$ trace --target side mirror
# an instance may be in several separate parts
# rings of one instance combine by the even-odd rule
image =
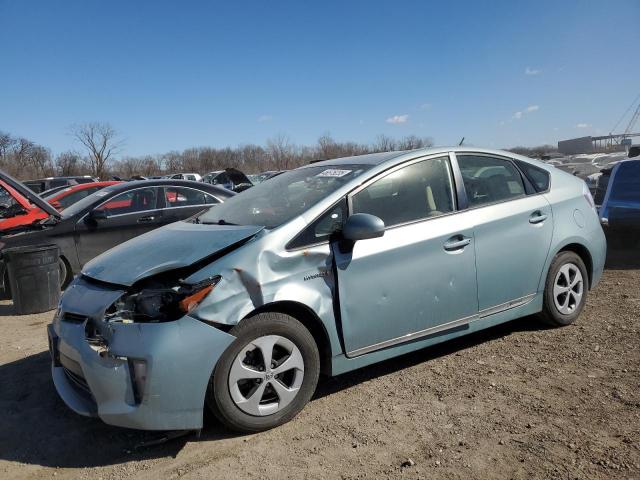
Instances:
[[[380,237],[384,235],[385,225],[382,219],[371,214],[357,213],[348,217],[342,230],[342,234],[345,239],[353,241],[362,240]]]
[[[107,214],[105,210],[95,209],[90,212],[89,217],[92,220],[96,221],[103,220],[107,219]]]

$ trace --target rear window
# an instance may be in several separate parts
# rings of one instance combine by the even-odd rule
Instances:
[[[636,202],[640,201],[640,161],[626,162],[620,164],[613,183],[610,196],[612,200],[623,201],[631,201]]]
[[[549,190],[550,177],[549,173],[543,169],[542,169],[523,161],[516,161],[516,162],[527,178],[533,185],[536,192],[543,192]]]

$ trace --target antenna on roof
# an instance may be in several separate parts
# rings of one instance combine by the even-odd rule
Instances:
[[[459,143],[458,146],[462,146],[465,139],[465,137],[462,137],[462,138]]]

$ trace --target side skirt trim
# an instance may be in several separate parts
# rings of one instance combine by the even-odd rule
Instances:
[[[431,335],[463,326],[485,317],[527,304],[534,298],[536,294],[530,294],[523,297],[491,307],[482,310],[477,314],[472,315],[405,335],[387,340],[351,351],[346,354],[347,358],[352,358],[386,348],[416,340]]]

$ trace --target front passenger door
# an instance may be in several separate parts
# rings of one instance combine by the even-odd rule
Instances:
[[[477,297],[473,235],[473,217],[466,212],[456,212],[452,175],[448,156],[421,160],[399,168],[368,184],[350,197],[350,213],[367,213],[377,216],[385,222],[386,229],[383,237],[358,241],[349,249],[341,248],[339,240],[332,245],[336,263],[339,305],[345,348],[348,356],[352,357],[413,340],[454,328],[464,328],[477,312]]]
[[[91,215],[87,215],[76,224],[76,242],[79,262],[82,265],[103,252],[132,238],[158,227],[160,223],[160,210],[158,206],[158,187],[145,187],[124,192],[111,198],[94,209],[105,213],[107,217],[97,220],[92,219]]]

